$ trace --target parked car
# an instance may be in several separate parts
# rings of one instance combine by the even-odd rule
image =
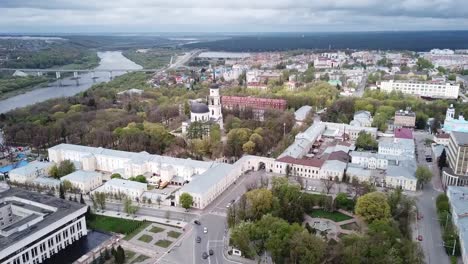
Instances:
[[[211,248],[209,251],[209,255],[211,256],[214,255],[214,252]]]
[[[206,234],[208,232],[207,227],[204,227],[203,232],[204,233]]]
[[[226,208],[230,208],[231,204],[232,203],[228,203],[226,206]]]
[[[423,239],[422,235],[419,235],[417,239],[419,240],[417,241],[423,241]]]
[[[202,257],[203,259],[207,259],[208,258],[208,254],[205,252],[203,252]]]
[[[200,221],[196,220],[194,220],[194,224],[199,225],[201,225]]]
[[[199,243],[201,242],[201,237],[197,236],[196,238],[196,242]]]
[[[307,188],[307,191],[311,191],[312,189],[311,185],[310,187],[309,185]]]
[[[312,190],[313,191],[317,191],[317,187],[313,187]]]

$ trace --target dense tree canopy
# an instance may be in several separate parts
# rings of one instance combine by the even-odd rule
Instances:
[[[371,223],[378,220],[387,220],[390,216],[390,207],[387,201],[387,198],[384,193],[378,192],[373,192],[364,195],[358,198],[355,209],[355,213],[359,216],[363,218],[366,222]]]

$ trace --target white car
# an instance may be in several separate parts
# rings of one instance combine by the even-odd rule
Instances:
[[[317,187],[313,187],[312,190],[312,191],[316,191],[317,189]]]
[[[228,203],[226,206],[226,208],[230,208],[231,204],[232,203]]]
[[[307,188],[307,191],[311,191],[312,189],[311,185],[310,187],[309,185]]]
[[[207,227],[204,227],[203,232],[204,233],[206,234],[208,232]]]

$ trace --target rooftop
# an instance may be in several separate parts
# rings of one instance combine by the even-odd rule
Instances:
[[[413,139],[413,133],[411,129],[407,128],[398,128],[394,130],[394,132],[395,138],[406,139]]]
[[[29,175],[34,173],[38,170],[45,169],[52,166],[53,164],[54,163],[46,162],[33,161],[33,162],[27,164],[27,165],[14,169],[10,171],[10,174]]]
[[[308,105],[306,105],[301,107],[294,113],[295,115],[295,119],[298,121],[304,121],[309,113],[312,109],[312,107]]]
[[[456,143],[460,146],[468,146],[468,133],[453,131],[451,132],[450,132]]]
[[[203,194],[213,186],[224,179],[231,171],[235,165],[228,164],[222,163],[218,163],[210,169],[201,174],[193,176],[193,178],[191,182],[183,186],[179,191],[181,193],[187,192],[190,193]]]
[[[285,156],[276,160],[276,161],[281,162],[299,165],[306,166],[316,167],[320,168],[323,164],[325,161],[326,160],[314,158],[310,159],[297,159],[289,156]]]
[[[0,252],[14,244],[18,243],[29,236],[34,233],[43,231],[43,229],[56,222],[68,215],[86,207],[86,205],[84,205],[50,196],[15,188],[12,188],[8,190],[0,193],[0,200],[3,200],[14,197],[42,204],[46,206],[56,208],[55,212],[47,210],[47,212],[38,207],[32,206],[15,201],[15,203],[21,206],[26,207],[31,210],[34,211],[40,210],[40,213],[45,213],[43,220],[29,227],[22,231],[13,233],[6,237],[0,235]]]
[[[131,189],[142,189],[147,190],[147,184],[134,181],[127,180],[115,178],[106,182],[105,184],[107,187],[107,185],[119,187]]]
[[[101,176],[102,175],[98,172],[90,171],[77,170],[77,171],[62,177],[61,178],[62,181],[65,180],[76,182],[80,182],[83,183],[88,182],[88,181],[93,179],[93,178]]]

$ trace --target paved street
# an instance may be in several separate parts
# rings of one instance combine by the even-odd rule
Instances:
[[[366,72],[365,72],[362,80],[361,83],[357,86],[355,91],[353,95],[357,97],[362,97],[364,93],[367,82],[368,73]]]
[[[140,207],[139,208],[136,214],[136,215],[141,216],[150,216],[162,218],[166,218],[166,210],[162,208],[160,209],[156,208],[152,208]],[[170,213],[170,219],[183,221],[184,222],[189,222],[198,217],[198,214],[191,212],[180,212],[171,210]],[[115,203],[107,202],[106,205],[106,209],[114,211],[121,212],[123,211],[123,206],[124,205]]]
[[[449,259],[443,247],[443,243],[441,235],[441,229],[437,217],[435,202],[436,197],[442,192],[441,184],[435,159],[433,163],[426,162],[424,152],[425,148],[424,139],[429,137],[428,133],[416,132],[414,134],[415,138],[419,164],[428,166],[434,174],[434,176],[431,182],[425,185],[422,194],[418,197],[417,204],[419,213],[423,215],[423,218],[417,222],[417,234],[414,236],[422,235],[423,237],[421,244],[425,257],[426,263],[431,264],[442,264],[449,263]]]

